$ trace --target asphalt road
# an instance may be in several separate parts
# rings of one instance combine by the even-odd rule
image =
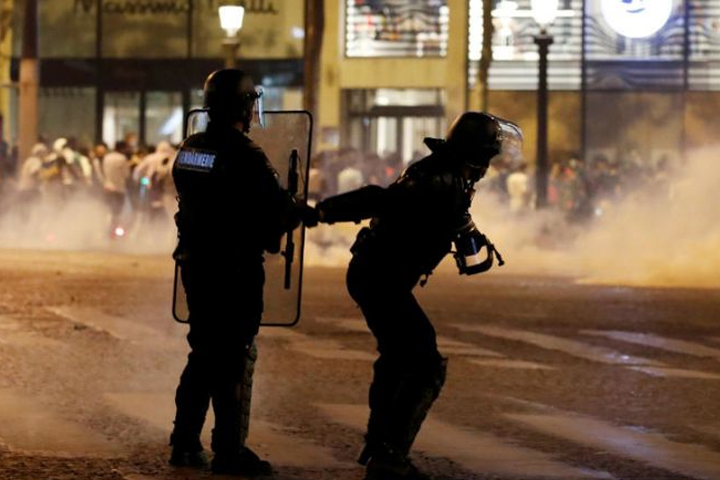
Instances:
[[[437,328],[441,350],[450,358],[448,382],[416,442],[415,462],[438,479],[720,479],[720,414],[716,407],[720,394],[720,290],[660,289],[581,285],[568,278],[526,277],[496,273],[462,279],[450,269],[441,269],[417,295]],[[166,464],[176,382],[186,360],[185,327],[172,321],[169,309],[172,267],[166,256],[139,257],[101,253],[44,253],[0,250],[0,479],[126,479],[131,480],[211,478],[209,473],[173,469]],[[297,328],[263,328],[259,339],[260,359],[257,365],[251,446],[276,464],[278,479],[362,479],[363,469],[353,463],[361,447],[374,344],[357,309],[344,291],[344,269],[313,267],[306,271],[302,320]]]

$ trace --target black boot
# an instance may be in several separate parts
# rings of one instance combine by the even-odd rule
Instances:
[[[272,474],[272,468],[270,463],[259,458],[252,450],[247,447],[243,447],[239,452],[225,453],[216,453],[212,461],[211,466],[213,473],[219,474],[243,476],[259,476]]]
[[[185,439],[179,438],[175,434],[171,435],[170,445],[173,447],[169,461],[170,465],[178,467],[207,468],[210,463],[201,443],[199,438]]]
[[[407,457],[386,447],[381,448],[376,448],[366,466],[366,474],[363,480],[431,480],[431,478],[418,470]]]

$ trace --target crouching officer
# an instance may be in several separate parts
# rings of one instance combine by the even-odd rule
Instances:
[[[227,69],[214,72],[207,78],[204,88],[204,103],[211,119],[206,131],[189,137],[182,144],[173,167],[173,177],[177,188],[179,207],[176,217],[179,240],[174,256],[181,266],[182,280],[187,296],[190,328],[188,339],[191,350],[176,393],[176,415],[171,439],[172,451],[170,463],[179,466],[206,466],[208,462],[200,442],[200,436],[210,401],[216,416],[212,434],[212,472],[235,475],[258,475],[271,473],[270,463],[260,459],[245,443],[248,433],[253,370],[257,354],[254,338],[258,332],[263,310],[264,252],[279,252],[282,233],[299,225],[293,200],[279,185],[277,174],[262,151],[247,135],[261,91],[256,90],[250,77],[240,70]]]
[[[425,139],[431,154],[412,165],[388,188],[369,186],[324,200],[317,205],[318,220],[327,223],[372,218],[370,226],[361,230],[351,250],[353,254],[347,274],[347,286],[350,294],[360,307],[370,329],[376,338],[379,357],[374,365],[374,377],[369,391],[370,415],[365,438],[366,444],[359,460],[366,468],[366,480],[419,480],[429,478],[417,470],[408,458],[409,451],[428,411],[442,389],[445,380],[447,360],[438,353],[434,328],[413,295],[412,290],[418,282],[423,283],[455,243],[455,257],[461,274],[479,273],[490,269],[496,254],[501,265],[502,260],[492,244],[476,228],[468,211],[474,194],[474,184],[484,176],[491,160],[505,148],[521,148],[522,134],[516,125],[485,113],[469,112],[460,116],[451,127],[445,140]]]

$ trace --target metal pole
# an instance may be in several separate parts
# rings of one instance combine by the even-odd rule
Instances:
[[[38,104],[39,82],[38,37],[38,17],[37,0],[26,0],[25,4],[22,55],[20,65],[19,100],[19,154],[18,161],[21,162],[30,155],[32,147],[38,140]]]
[[[319,99],[321,83],[321,61],[325,22],[324,5],[324,0],[305,0],[305,29],[303,63],[303,108],[314,115],[316,122],[319,115]],[[311,144],[313,148],[317,148],[318,143],[313,137]],[[313,132],[313,136],[317,138],[317,132]],[[314,150],[311,155],[315,154]]]
[[[239,39],[236,37],[226,37],[223,41],[223,48],[225,55],[225,68],[237,68],[237,53],[240,43]]]
[[[147,138],[146,134],[147,124],[147,88],[144,84],[140,93],[139,112],[139,120],[138,135],[139,145],[143,146],[147,145]]]
[[[549,46],[553,43],[553,37],[543,30],[535,37],[534,41],[538,45],[539,55],[538,89],[537,100],[537,140],[536,163],[536,208],[541,209],[547,207],[547,196],[549,171],[548,152],[548,132],[547,130],[548,112],[547,58]]]
[[[587,22],[586,1],[584,0],[582,7],[581,48],[581,109],[581,120],[581,147],[582,157],[589,166],[589,162],[587,156],[587,113],[588,109],[587,86]]]
[[[478,80],[481,95],[480,100],[480,110],[485,111],[489,110],[489,73],[492,61],[493,52],[492,45],[492,41],[494,33],[494,28],[492,15],[493,5],[493,0],[483,0],[483,28],[482,51],[479,63]]]
[[[103,31],[102,0],[96,0],[96,50],[95,54],[96,60],[96,92],[95,115],[95,141],[97,145],[103,141],[103,129],[105,92],[103,74]]]
[[[687,128],[687,110],[689,86],[689,80],[690,58],[691,52],[690,33],[691,10],[692,6],[691,1],[684,1],[684,26],[683,65],[683,87],[681,95],[682,107],[680,149],[680,158],[684,164],[687,160],[688,141]]]

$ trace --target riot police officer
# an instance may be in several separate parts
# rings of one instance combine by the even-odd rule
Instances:
[[[176,415],[171,439],[172,451],[170,463],[179,466],[207,466],[207,460],[200,442],[200,435],[210,401],[215,415],[215,424],[212,434],[212,470],[217,473],[240,475],[270,474],[270,464],[262,460],[244,444],[248,434],[253,368],[257,355],[254,339],[258,331],[262,313],[264,277],[263,253],[279,251],[282,233],[298,225],[292,199],[279,185],[277,174],[260,148],[247,137],[257,102],[261,96],[248,75],[237,69],[224,69],[212,73],[204,84],[204,102],[211,119],[206,131],[189,137],[182,144],[173,167],[173,177],[177,188],[179,207],[176,216],[179,240],[174,256],[181,266],[182,280],[187,295],[190,328],[188,339],[191,350],[176,393]]]
[[[324,200],[317,205],[319,221],[329,223],[373,218],[369,226],[361,230],[351,250],[353,254],[347,274],[347,286],[350,294],[360,307],[370,329],[376,338],[379,357],[374,365],[374,377],[369,391],[370,415],[365,438],[366,444],[359,460],[366,468],[366,480],[418,480],[427,478],[408,459],[410,448],[430,407],[438,396],[445,380],[447,360],[438,353],[434,328],[413,295],[412,290],[418,282],[423,282],[455,243],[457,251],[455,255],[461,273],[470,274],[481,272],[491,268],[496,252],[493,245],[476,229],[468,211],[474,194],[474,184],[484,176],[491,159],[509,147],[519,147],[522,138],[520,130],[516,125],[485,113],[467,112],[459,117],[451,127],[445,140],[425,139],[432,154],[413,164],[388,188],[369,186]]]

